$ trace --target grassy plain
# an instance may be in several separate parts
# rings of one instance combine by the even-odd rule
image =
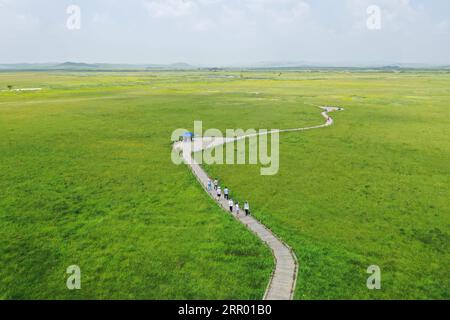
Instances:
[[[411,73],[285,72],[281,76],[273,72],[227,73],[236,77],[222,77],[222,73],[193,72],[129,73],[0,73],[0,88],[43,87],[39,92],[0,92],[0,298],[58,298],[219,299],[223,298],[258,299],[262,297],[273,263],[271,253],[254,236],[218,209],[202,191],[187,168],[174,166],[170,160],[170,135],[175,128],[192,128],[194,120],[202,120],[205,128],[295,128],[324,122],[316,106],[325,104],[342,105],[347,111],[334,115],[336,126],[304,133],[281,134],[281,163],[279,175],[271,177],[259,176],[259,166],[208,166],[208,170],[229,186],[237,198],[250,200],[254,214],[292,246],[300,261],[300,273],[296,293],[298,299],[337,298],[449,298],[449,262],[450,109],[450,75],[446,73]],[[82,271],[82,291],[68,291],[65,285],[66,267],[78,264]],[[382,291],[369,291],[366,287],[366,268],[372,264],[380,265],[382,272]]]
[[[278,117],[277,113],[287,113],[285,100],[298,96],[297,109],[311,109],[310,105],[339,105],[345,107],[347,111],[331,115],[336,121],[333,127],[300,133],[282,133],[280,140],[280,174],[270,177],[260,176],[258,166],[211,166],[207,168],[212,176],[217,176],[234,191],[234,197],[241,201],[248,199],[254,208],[254,215],[262,221],[292,246],[300,261],[300,272],[296,293],[297,299],[448,299],[450,295],[449,269],[450,223],[450,74],[421,73],[349,74],[303,74],[298,81],[274,82],[266,88],[261,82],[258,89],[266,99],[277,95],[282,100],[275,103],[270,117]],[[375,264],[381,268],[382,290],[371,291],[366,288],[367,267]],[[301,127],[303,123],[300,113],[291,119],[298,119],[298,125],[282,124],[281,128]],[[317,109],[313,123],[323,123]],[[268,128],[280,128],[277,124]]]
[[[0,92],[0,262],[0,297],[6,299],[73,299],[127,298],[148,299],[260,299],[264,293],[273,263],[270,252],[248,231],[223,212],[204,194],[187,168],[172,165],[170,135],[178,127],[187,126],[203,112],[197,109],[198,96],[191,93],[194,88],[185,76],[137,74],[38,74],[0,74],[0,88],[12,84],[15,88],[42,87],[41,92]],[[74,264],[80,266],[82,275],[82,290],[70,292],[66,287],[66,268]]]

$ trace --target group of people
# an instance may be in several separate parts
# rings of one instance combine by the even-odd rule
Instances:
[[[207,186],[208,192],[215,192],[217,200],[219,201],[223,198],[228,201],[229,209],[232,214],[235,211],[238,216],[240,213],[241,208],[239,202],[234,202],[232,198],[231,200],[230,194],[230,190],[226,187],[222,190],[222,188],[219,184],[219,182],[217,178],[213,180],[209,178],[208,179]],[[243,208],[246,216],[250,215],[250,207],[248,201],[245,201],[244,204]]]

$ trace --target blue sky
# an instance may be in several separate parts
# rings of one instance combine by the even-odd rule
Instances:
[[[408,63],[450,64],[450,1],[446,0],[127,0],[0,0],[0,63],[81,61],[87,62],[136,63],[167,63],[182,62],[207,65],[225,65],[248,64],[264,61],[304,61],[327,64]],[[81,28],[77,30],[67,30],[66,23],[69,16],[66,11],[69,5],[78,5],[81,10]],[[367,28],[367,8],[371,5],[377,5],[381,10],[381,30],[371,30]]]

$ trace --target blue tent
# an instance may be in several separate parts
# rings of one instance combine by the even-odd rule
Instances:
[[[191,132],[187,132],[183,134],[182,139],[184,141],[193,141],[193,140],[195,136],[195,134]]]
[[[196,135],[195,134],[191,132],[187,132],[183,134],[183,137],[186,138],[192,138]]]

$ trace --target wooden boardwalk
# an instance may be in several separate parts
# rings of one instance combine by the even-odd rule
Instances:
[[[182,155],[185,163],[189,166],[199,182],[207,193],[215,200],[222,209],[233,215],[235,219],[243,224],[260,238],[272,251],[275,261],[275,267],[263,298],[265,300],[292,300],[293,298],[298,272],[298,261],[292,249],[282,241],[270,230],[252,216],[246,216],[243,209],[238,216],[235,211],[232,214],[229,210],[228,201],[222,197],[219,201],[214,190],[209,191],[207,187],[208,180],[208,176],[198,163],[192,158],[192,152],[196,152],[208,149],[238,140],[247,138],[251,136],[242,136],[235,138],[219,138],[205,137],[197,139],[193,143],[189,142],[178,142],[173,145],[174,149],[180,152],[183,150],[189,150],[189,152],[183,152]],[[333,120],[329,117],[328,113],[334,111],[341,110],[334,107],[320,107],[324,110],[321,115],[327,120],[325,124],[312,127],[282,130],[275,130],[267,132],[266,135],[275,132],[285,132],[302,131],[326,127],[333,125]],[[188,143],[190,148],[185,149]]]

